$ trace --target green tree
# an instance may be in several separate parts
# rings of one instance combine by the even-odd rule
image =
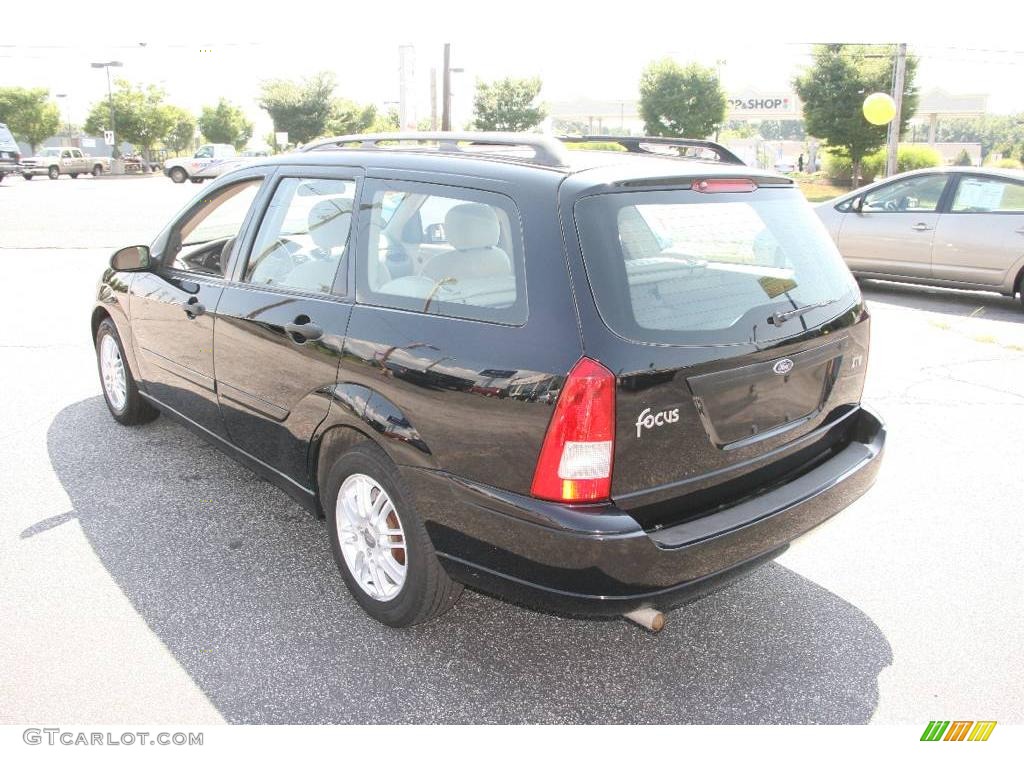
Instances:
[[[803,140],[806,136],[803,120],[763,120],[759,126],[759,133],[762,138],[766,140]]]
[[[862,158],[885,144],[888,127],[871,125],[862,113],[864,98],[874,92],[892,93],[895,50],[893,45],[857,45],[829,44],[814,47],[813,64],[794,80],[794,86],[803,104],[804,119],[807,133],[823,140],[833,153],[850,159],[852,171],[851,186],[857,186]],[[912,57],[907,57],[901,121],[901,134],[905,129],[916,109],[918,97],[914,88],[917,61]]]
[[[692,63],[683,67],[668,57],[648,65],[642,75],[640,83],[640,111],[647,135],[660,136],[702,138],[710,136],[725,118],[726,98],[722,90],[715,70]]]
[[[1024,112],[1013,115],[987,115],[976,118],[953,118],[941,120],[937,126],[936,140],[940,142],[976,142],[981,144],[982,156],[986,157],[993,151],[998,152],[1007,157],[1020,156],[1024,160]]]
[[[166,91],[155,85],[134,85],[126,80],[118,79],[112,97],[115,111],[113,128],[117,141],[127,141],[142,150],[148,160],[154,145],[163,141],[172,129],[174,115],[164,103]],[[88,133],[99,134],[106,130],[111,130],[109,104],[106,98],[92,105],[83,129]]]
[[[323,71],[299,82],[279,79],[265,81],[261,84],[260,107],[268,112],[273,122],[275,131],[287,131],[291,143],[302,144],[325,134],[335,106],[333,95],[337,82],[333,74]]]
[[[170,126],[162,141],[166,147],[176,153],[181,153],[191,148],[197,123],[195,118],[189,111],[177,106],[165,106],[170,120]]]
[[[360,105],[350,100],[339,98],[333,101],[331,112],[324,131],[327,135],[338,136],[357,134],[365,132],[373,127],[378,118],[376,107],[372,105]],[[397,130],[397,119],[394,130]]]
[[[30,144],[33,154],[42,142],[58,132],[60,124],[60,114],[58,106],[49,100],[49,91],[41,88],[0,87],[0,122],[5,123],[17,139]]]
[[[253,135],[253,124],[246,117],[242,110],[225,99],[221,97],[215,106],[204,106],[198,121],[199,128],[203,136],[211,143],[230,144],[240,151]]]
[[[537,102],[542,84],[540,78],[518,79],[509,77],[489,83],[477,80],[474,101],[474,117],[473,126],[476,130],[489,131],[507,131],[512,132],[525,131],[535,127],[545,118],[547,113],[545,107]]]

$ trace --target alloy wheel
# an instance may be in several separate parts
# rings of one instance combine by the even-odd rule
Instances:
[[[111,404],[116,411],[121,411],[125,406],[127,399],[127,383],[124,365],[116,340],[109,333],[103,336],[100,346],[100,367],[104,390]]]
[[[362,591],[375,600],[385,602],[397,597],[405,582],[407,559],[404,530],[393,502],[380,484],[368,475],[356,473],[347,477],[342,484],[337,497],[335,518],[339,545],[348,570]]]

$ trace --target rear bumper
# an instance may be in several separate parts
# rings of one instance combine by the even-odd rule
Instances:
[[[728,508],[683,524],[648,532],[612,503],[582,507],[554,504],[498,490],[434,472],[405,469],[406,477],[414,486],[433,544],[450,575],[468,586],[540,608],[577,615],[617,615],[643,605],[667,609],[710,592],[778,554],[788,543],[848,506],[873,484],[884,448],[885,428],[878,417],[861,407],[852,432],[854,439],[831,458],[796,479]]]

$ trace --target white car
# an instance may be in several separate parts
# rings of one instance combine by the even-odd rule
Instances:
[[[164,161],[164,173],[176,183],[183,183],[188,180],[198,183],[207,178],[214,178],[229,169],[222,164],[228,160],[234,160],[238,157],[235,148],[229,144],[205,144],[200,147],[193,156],[172,158]],[[237,166],[229,166],[232,170]]]
[[[957,167],[936,167],[896,175],[817,205],[815,210],[827,228],[849,268],[858,276],[955,288],[994,291],[1011,297],[1020,292],[1024,295],[1024,172],[991,168]]]

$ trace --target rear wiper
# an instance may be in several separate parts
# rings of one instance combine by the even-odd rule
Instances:
[[[810,304],[791,310],[784,312],[774,312],[768,319],[768,323],[779,326],[788,320],[802,315],[812,310],[820,308],[836,303],[837,299],[833,299]]]

